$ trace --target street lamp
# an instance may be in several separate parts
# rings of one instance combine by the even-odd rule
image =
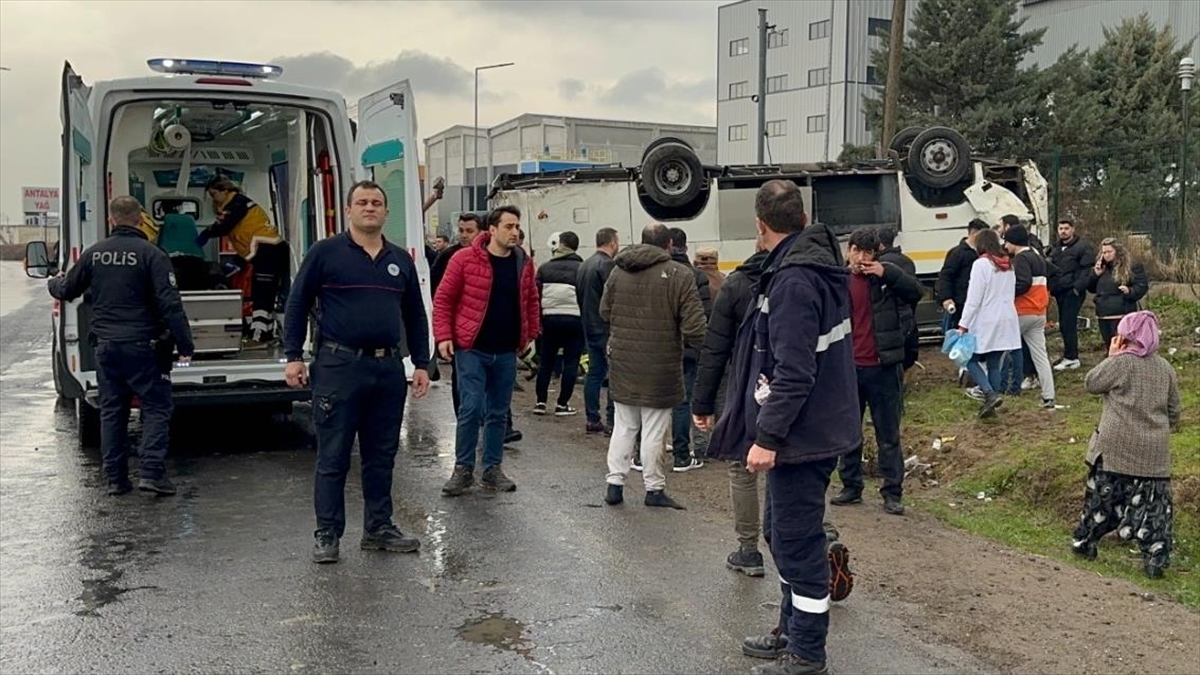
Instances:
[[[1182,138],[1180,194],[1180,219],[1179,223],[1181,244],[1185,246],[1189,244],[1187,240],[1188,234],[1186,222],[1186,203],[1188,184],[1188,170],[1187,166],[1188,156],[1189,108],[1190,94],[1195,75],[1195,60],[1190,57],[1183,57],[1179,63],[1178,74],[1181,86],[1183,134]]]
[[[478,133],[479,129],[479,101],[478,97],[479,81],[479,74],[481,70],[500,68],[515,65],[510,62],[475,67],[474,77],[474,123],[473,130],[474,162],[471,185],[472,189],[470,204],[472,211],[476,211],[477,189],[479,162]]]

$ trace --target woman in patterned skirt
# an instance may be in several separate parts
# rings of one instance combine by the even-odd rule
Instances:
[[[1122,317],[1109,347],[1109,356],[1086,375],[1086,390],[1104,397],[1101,421],[1090,441],[1086,461],[1090,467],[1083,511],[1074,533],[1073,551],[1091,560],[1097,555],[1097,542],[1105,535],[1116,530],[1120,539],[1136,541],[1142,553],[1147,577],[1160,578],[1169,564],[1173,517],[1170,490],[1170,433],[1180,423],[1180,399],[1174,367],[1156,353],[1160,339],[1157,317],[1150,311],[1138,311]]]

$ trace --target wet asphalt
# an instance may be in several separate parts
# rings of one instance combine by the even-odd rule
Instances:
[[[758,663],[738,651],[743,636],[771,629],[777,615],[778,589],[773,568],[765,579],[747,579],[724,569],[724,555],[736,545],[727,514],[644,508],[636,473],[621,508],[603,506],[604,457],[596,442],[581,443],[582,419],[521,421],[527,438],[507,453],[505,469],[520,487],[512,494],[473,492],[456,499],[443,498],[439,491],[453,464],[453,422],[448,388],[436,385],[428,399],[408,404],[394,489],[397,525],[423,540],[419,555],[360,551],[361,493],[353,470],[347,487],[348,525],[338,565],[316,566],[309,561],[313,523],[311,500],[314,453],[307,406],[298,405],[290,418],[266,418],[244,410],[211,410],[177,419],[168,469],[181,489],[178,496],[161,498],[135,493],[116,498],[104,495],[98,451],[78,447],[73,410],[57,403],[50,380],[48,303],[37,293],[27,305],[0,318],[0,673],[117,672],[370,672],[663,673],[744,672]],[[926,642],[909,619],[912,609],[866,590],[833,609],[829,667],[836,673],[986,673],[990,668],[956,648]],[[668,487],[689,477],[668,474]]]

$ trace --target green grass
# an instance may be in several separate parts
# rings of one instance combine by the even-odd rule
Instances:
[[[1152,300],[1149,307],[1159,315],[1164,331],[1161,354],[1176,367],[1183,403],[1183,420],[1179,431],[1172,435],[1172,485],[1175,513],[1175,546],[1166,578],[1153,581],[1145,579],[1136,546],[1109,535],[1101,545],[1099,559],[1093,563],[1075,558],[1070,551],[1071,534],[1082,502],[1087,442],[1101,415],[1101,398],[1087,394],[1082,384],[1088,367],[1056,374],[1057,400],[1070,408],[1051,412],[1040,409],[1037,391],[1007,401],[996,419],[985,421],[975,419],[976,404],[951,383],[955,371],[935,349],[921,356],[930,368],[912,383],[906,403],[903,436],[909,453],[934,464],[933,472],[940,484],[928,490],[906,489],[913,500],[949,524],[1025,551],[1045,555],[1104,575],[1130,579],[1157,594],[1164,594],[1200,610],[1200,351],[1192,346],[1194,326],[1200,325],[1200,305],[1166,296]],[[1093,331],[1084,334],[1085,364],[1095,365],[1102,357],[1098,335]],[[930,443],[936,437],[953,438],[936,451]],[[1050,349],[1052,354],[1060,353],[1060,342],[1054,336]],[[976,499],[982,491],[991,501]]]

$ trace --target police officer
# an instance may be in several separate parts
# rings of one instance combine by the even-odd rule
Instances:
[[[377,183],[362,180],[351,187],[348,197],[349,231],[314,244],[300,268],[286,306],[284,330],[285,376],[290,387],[306,386],[311,376],[302,358],[310,310],[319,307],[311,373],[314,424],[318,447],[314,495],[317,526],[312,560],[317,563],[337,563],[339,556],[339,541],[345,530],[344,484],[351,464],[351,451],[357,435],[362,461],[362,487],[365,506],[361,549],[415,553],[420,541],[405,535],[392,523],[392,477],[407,389],[400,345],[405,339],[415,370],[412,381],[414,397],[421,398],[428,392],[429,328],[415,265],[404,249],[385,240],[381,231],[387,218],[387,196]]]
[[[110,495],[121,495],[133,489],[128,476],[128,423],[133,395],[140,399],[143,434],[140,452],[140,490],[166,495],[175,494],[175,487],[165,475],[169,422],[173,409],[170,372],[174,349],[177,345],[180,364],[189,364],[195,348],[167,254],[149,242],[139,227],[142,219],[141,205],[133,197],[121,196],[109,203],[109,221],[114,230],[109,238],[85,250],[70,271],[49,281],[48,290],[56,300],[72,301],[90,290],[93,316],[89,338],[98,364],[102,456]]]

